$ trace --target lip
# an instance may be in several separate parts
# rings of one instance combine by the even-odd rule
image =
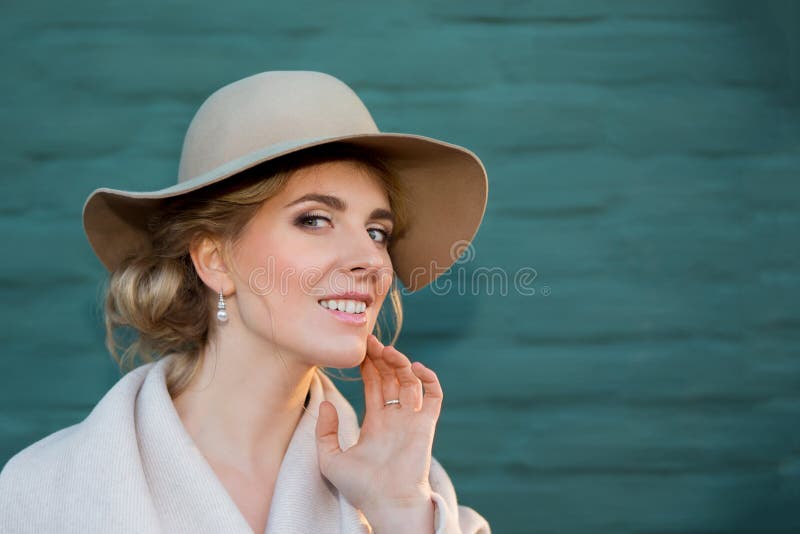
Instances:
[[[346,324],[356,326],[362,326],[367,324],[367,320],[366,313],[355,314],[351,314],[337,310],[330,310],[318,305],[322,311],[332,315],[336,319]]]

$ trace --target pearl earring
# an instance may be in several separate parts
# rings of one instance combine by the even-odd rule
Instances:
[[[221,289],[220,289],[218,305],[217,306],[218,309],[217,314],[217,318],[219,322],[227,322],[228,316],[227,312],[225,309],[225,304],[223,295]]]

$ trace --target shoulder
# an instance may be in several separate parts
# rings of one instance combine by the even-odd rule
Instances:
[[[152,364],[146,364],[131,371],[119,379],[104,395],[82,421],[56,431],[38,440],[15,454],[6,464],[2,471],[2,476],[10,476],[27,468],[43,467],[52,462],[63,462],[71,452],[86,445],[84,440],[91,437],[108,436],[115,429],[132,422],[134,399],[143,379]]]
[[[449,476],[441,464],[436,458],[432,456],[429,480],[433,494],[433,499],[435,506],[435,524],[436,534],[490,534],[491,530],[487,520],[471,507],[459,504],[455,488]]]
[[[116,467],[136,444],[134,426],[134,405],[136,390],[150,366],[146,365],[133,370],[121,378],[100,400],[85,419],[80,422],[53,432],[19,451],[8,460],[0,472],[0,524],[17,526],[16,531],[28,531],[54,524],[69,517],[75,517],[86,509],[86,503],[81,507],[81,498],[92,491],[109,492],[107,484],[115,477]]]
[[[0,498],[7,499],[14,489],[37,483],[48,484],[47,478],[54,474],[53,466],[70,458],[76,444],[75,435],[80,433],[82,422],[63,428],[44,437],[18,452],[8,460],[0,473]]]
[[[46,436],[18,452],[7,461],[0,473],[0,524],[14,532],[24,532],[45,531],[60,522],[70,523],[69,518],[80,512],[68,501],[80,492],[80,480],[76,475],[80,470],[82,442],[91,447],[91,440],[86,440],[85,420]]]

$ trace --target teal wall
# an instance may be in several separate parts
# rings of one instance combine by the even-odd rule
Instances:
[[[800,530],[800,177],[800,2],[674,1],[485,1],[325,2],[223,2],[192,1],[50,2],[5,1],[0,9],[0,136],[0,231],[3,237],[0,375],[0,461],[45,435],[81,419],[120,376],[104,346],[97,297],[105,273],[84,239],[80,221],[81,205],[92,188],[157,189],[174,183],[183,134],[198,104],[219,86],[262,70],[303,69],[328,71],[351,85],[367,103],[382,130],[424,134],[468,146],[484,159],[490,178],[489,208],[470,257],[457,268],[470,277],[480,268],[496,268],[509,277],[523,268],[535,269],[534,295],[487,290],[439,295],[429,289],[405,298],[407,321],[398,348],[438,370],[447,394],[433,452],[451,474],[462,502],[480,511],[500,533],[786,533]],[[360,406],[360,389],[346,383],[341,388]]]

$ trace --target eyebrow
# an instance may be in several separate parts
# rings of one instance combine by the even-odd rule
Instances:
[[[347,208],[347,203],[343,200],[336,196],[314,193],[308,193],[284,206],[284,208],[288,208],[297,204],[310,201],[316,201],[326,205],[332,209],[338,211],[345,211]],[[377,208],[370,213],[370,219],[384,219],[392,222],[393,226],[395,223],[395,216],[391,211],[381,208]]]

